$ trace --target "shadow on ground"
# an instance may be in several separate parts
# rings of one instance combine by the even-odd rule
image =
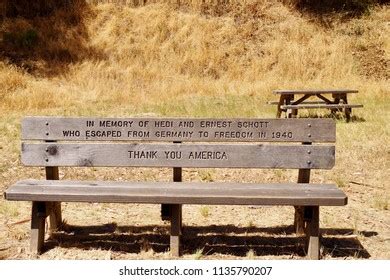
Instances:
[[[332,27],[331,21],[335,18],[339,20],[347,20],[360,17],[369,13],[370,13],[370,9],[376,5],[385,5],[389,4],[390,0],[329,0],[325,1],[311,0],[302,0],[298,1],[294,1],[296,7],[301,13],[309,15],[312,18],[316,18],[318,22],[322,24],[325,27]]]
[[[6,17],[2,20],[0,28],[0,60],[23,69],[32,74],[42,76],[51,76],[63,74],[69,68],[69,64],[89,58],[103,58],[102,53],[89,45],[89,35],[85,24],[86,18],[94,16],[93,12],[85,0],[60,0],[40,1],[14,0],[8,4],[6,12]]]
[[[351,16],[359,16],[363,14],[368,11],[368,10],[373,4],[377,3],[381,4],[387,2],[386,0],[358,0],[360,1],[352,0],[328,0],[324,3],[323,1],[313,0],[302,0],[300,1],[296,1],[296,5],[299,9],[303,10],[308,11],[314,14],[321,15],[333,13],[345,13]]]
[[[346,118],[343,112],[337,112],[333,114],[331,113],[317,113],[309,112],[311,113],[301,114],[298,116],[301,118],[331,118],[338,121],[342,121],[346,122]],[[366,119],[357,115],[352,115],[349,121],[350,122],[366,122]]]
[[[274,255],[279,256],[305,256],[304,245],[305,241],[304,237],[298,237],[294,234],[292,226],[286,226],[265,228],[245,227],[238,227],[231,225],[224,226],[185,226],[183,231],[182,244],[182,254],[193,254],[201,249],[203,255],[222,254],[244,257],[251,248],[256,256]],[[126,253],[138,253],[151,249],[155,252],[161,253],[169,251],[169,227],[153,225],[147,226],[118,226],[113,223],[100,226],[78,226],[66,225],[62,231],[53,234],[51,239],[45,245],[46,251],[58,246],[65,248],[100,249]],[[322,229],[322,244],[326,255],[330,257],[339,257],[370,258],[369,254],[353,233],[353,229]],[[359,233],[367,238],[378,234],[374,232],[363,232]]]

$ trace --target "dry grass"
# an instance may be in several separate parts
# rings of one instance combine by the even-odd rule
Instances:
[[[200,209],[200,213],[203,218],[207,219],[210,215],[210,208],[207,206],[201,206]]]
[[[82,5],[68,11],[61,10],[44,19],[40,18],[33,19],[13,18],[4,21],[2,31],[14,34],[35,30],[39,41],[27,49],[3,41],[7,64],[1,64],[1,72],[7,71],[7,79],[3,81],[7,94],[2,93],[2,109],[27,111],[63,107],[83,107],[83,112],[68,112],[83,114],[90,108],[102,108],[104,112],[110,107],[122,104],[127,107],[138,103],[137,108],[132,108],[133,113],[143,113],[150,108],[156,113],[170,114],[171,108],[181,104],[180,114],[188,114],[192,107],[206,106],[205,98],[227,99],[231,96],[238,98],[258,98],[260,102],[269,97],[272,89],[288,87],[300,88],[347,87],[352,85],[361,90],[362,94],[383,96],[387,89],[387,83],[383,79],[372,81],[361,74],[381,75],[388,79],[389,43],[388,8],[379,8],[369,16],[351,20],[345,23],[339,23],[332,29],[325,28],[308,17],[278,2],[263,0],[240,5],[233,1],[233,9],[226,8],[218,18],[199,13],[184,12],[173,5],[155,4],[137,8],[107,4],[92,8]],[[375,52],[375,63],[366,62],[367,53]],[[15,64],[22,67],[12,69]],[[15,53],[23,59],[15,58]]]
[[[358,88],[359,92],[351,101],[364,104],[364,109],[355,110],[355,122],[337,121],[337,165],[332,171],[314,171],[313,182],[338,182],[349,197],[349,205],[343,209],[324,206],[321,217],[324,239],[324,258],[359,258],[390,259],[390,214],[389,210],[390,114],[389,77],[390,43],[389,6],[378,6],[359,16],[348,16],[335,12],[325,17],[317,11],[300,10],[282,1],[189,1],[149,1],[145,7],[139,0],[123,5],[110,4],[88,5],[81,1],[73,1],[73,6],[57,10],[44,17],[8,17],[1,22],[0,33],[0,191],[21,177],[43,178],[43,169],[25,168],[19,164],[19,129],[21,116],[30,115],[80,115],[119,116],[141,115],[219,117],[273,117],[276,109],[264,104],[273,98],[272,89],[291,88]],[[64,216],[70,226],[49,243],[50,249],[40,257],[48,259],[70,259],[167,258],[168,228],[159,218],[159,206],[64,204]],[[303,254],[289,225],[292,218],[292,208],[262,208],[209,206],[206,220],[197,206],[184,206],[184,221],[187,231],[184,243],[184,258],[302,258]],[[33,258],[28,252],[29,203],[7,203],[0,199],[0,258]],[[296,181],[296,171],[222,170],[184,170],[184,180],[265,182],[264,181]],[[142,180],[171,180],[171,169],[78,169],[62,168],[60,178]],[[76,233],[80,244],[71,241]],[[86,225],[104,225],[101,227],[86,227]],[[287,245],[281,250],[277,243]]]

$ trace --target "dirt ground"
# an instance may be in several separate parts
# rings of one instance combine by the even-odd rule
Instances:
[[[160,205],[153,205],[78,203],[62,203],[64,226],[62,230],[53,234],[46,242],[44,253],[37,258],[43,259],[170,259],[169,248],[169,223],[160,220]],[[184,233],[182,241],[183,259],[303,259],[305,255],[303,244],[304,238],[295,234],[293,230],[293,207],[216,206],[184,205],[183,210]],[[344,207],[321,207],[322,259],[389,259],[389,243],[390,221],[389,211],[367,207],[365,195],[370,186],[349,182],[343,188],[349,197],[349,205]],[[29,227],[30,203],[22,202],[6,202],[2,200],[2,205],[8,208],[6,213],[2,213],[1,257],[5,259],[33,259],[37,257],[29,254]],[[208,170],[184,170],[185,180],[207,180],[226,181],[239,178],[249,182],[270,181],[275,177],[275,173],[270,172],[243,170]],[[131,178],[142,181],[146,177],[158,180],[169,180],[171,171],[167,169],[137,169],[127,170],[119,168],[113,171],[103,170],[94,172],[99,177],[113,177],[119,173],[121,179]],[[285,171],[283,175],[277,174],[282,182],[285,177],[294,177],[294,171]],[[70,176],[61,171],[62,177],[71,178],[78,175],[69,169]],[[22,168],[18,167],[14,169],[14,176],[18,177]],[[321,181],[317,175],[313,181]],[[42,170],[35,170],[42,174]]]

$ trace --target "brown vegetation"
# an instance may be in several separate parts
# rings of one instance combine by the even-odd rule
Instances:
[[[0,34],[0,191],[21,177],[42,178],[43,170],[36,168],[23,168],[19,162],[20,119],[26,115],[79,115],[120,116],[141,115],[219,117],[274,117],[275,108],[264,104],[273,98],[271,90],[285,88],[356,88],[360,92],[351,99],[365,108],[355,110],[354,123],[337,122],[337,160],[335,169],[328,172],[314,172],[314,182],[336,182],[349,196],[349,205],[344,208],[324,208],[321,218],[324,231],[323,253],[326,258],[390,258],[390,223],[388,178],[390,157],[389,113],[390,9],[387,4],[376,4],[371,1],[343,1],[350,3],[370,2],[361,13],[345,6],[322,9],[309,5],[315,1],[289,1],[251,0],[243,1],[191,0],[116,1],[94,5],[81,0],[73,0],[62,6],[28,14],[13,7],[1,20]],[[131,205],[105,205],[65,204],[64,215],[69,225],[52,240],[42,258],[168,258],[166,226],[159,218],[159,206]],[[184,242],[184,258],[301,258],[303,254],[290,227],[292,212],[290,208],[207,207],[184,206],[184,222],[188,229]],[[30,204],[0,199],[0,258],[31,258],[27,251]],[[296,172],[244,170],[185,170],[184,180],[200,180],[211,177],[216,181],[240,181],[251,182],[296,180]],[[170,180],[172,170],[114,169],[61,169],[61,178],[129,180]],[[24,1],[31,3],[55,3],[51,1]],[[325,112],[317,111],[313,116],[323,116]],[[276,243],[286,244],[283,248],[272,246]]]

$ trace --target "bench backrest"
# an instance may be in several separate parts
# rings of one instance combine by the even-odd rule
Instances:
[[[81,118],[53,117],[26,117],[22,123],[22,164],[29,166],[115,166],[144,167],[179,167],[256,168],[331,169],[335,161],[335,145],[322,143],[335,143],[335,122],[330,119],[205,119],[183,118],[102,118],[86,117]]]

